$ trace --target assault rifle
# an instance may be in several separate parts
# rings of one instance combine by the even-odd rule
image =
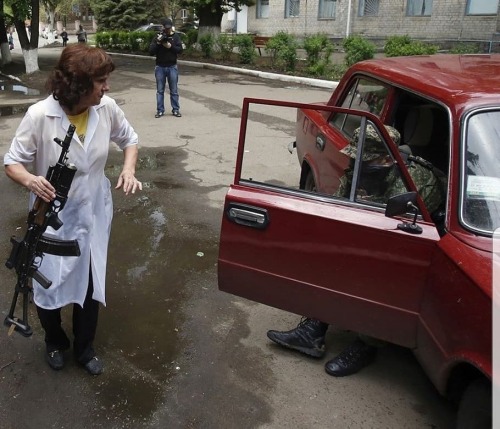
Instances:
[[[42,262],[45,253],[61,256],[80,256],[80,249],[77,240],[62,240],[43,234],[49,226],[57,230],[64,224],[57,215],[65,206],[72,181],[77,170],[74,164],[67,163],[69,148],[75,129],[75,125],[70,125],[63,142],[58,137],[53,140],[62,148],[58,163],[49,167],[46,177],[55,189],[56,197],[49,203],[37,197],[28,215],[26,232],[23,240],[18,240],[13,235],[10,240],[13,246],[9,257],[5,264],[8,269],[15,268],[17,279],[14,295],[9,313],[4,322],[5,325],[27,337],[33,333],[28,323],[28,296],[31,291],[29,279],[35,279],[43,288],[49,288],[53,283],[38,271]],[[14,316],[15,310],[19,293],[23,294],[23,315],[21,320]]]

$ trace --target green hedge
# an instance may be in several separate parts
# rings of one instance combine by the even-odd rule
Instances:
[[[149,49],[149,46],[154,37],[156,37],[156,33],[151,31],[132,32],[124,31],[104,31],[96,33],[95,39],[96,46],[108,50],[121,50],[131,52],[142,52],[147,53]]]
[[[424,55],[431,55],[437,53],[438,47],[434,45],[427,44],[419,41],[414,41],[407,35],[403,36],[392,36],[388,38],[385,44],[384,48],[384,52],[387,57],[403,56]]]

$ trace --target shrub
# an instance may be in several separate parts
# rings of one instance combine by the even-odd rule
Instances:
[[[191,29],[185,33],[185,38],[184,42],[186,45],[187,49],[189,49],[193,47],[197,42],[198,36],[198,29]]]
[[[285,71],[294,71],[296,66],[297,58],[297,52],[298,44],[295,38],[291,35],[283,31],[280,31],[270,38],[266,45],[265,49],[271,53],[271,65]]]
[[[149,42],[153,39],[151,38],[145,37],[144,32],[131,32],[129,33],[128,34],[128,42],[130,46],[132,51],[138,51],[143,50],[144,45],[147,39],[149,41],[147,44],[146,50],[149,46]],[[154,32],[150,32],[153,33],[154,36]]]
[[[238,48],[239,61],[243,64],[253,64],[255,60],[256,55],[255,48],[253,42],[252,36],[248,34],[237,34],[234,39],[235,44]]]
[[[342,44],[346,54],[345,58],[345,62],[348,67],[360,61],[370,59],[374,57],[375,49],[375,45],[358,35],[354,35],[348,37],[343,40]]]
[[[205,34],[199,38],[199,43],[202,51],[206,59],[207,58],[211,58],[213,54],[214,43],[214,39],[213,35],[209,33],[210,34]]]
[[[216,44],[220,53],[222,61],[229,59],[232,53],[235,46],[235,41],[234,36],[223,33],[218,35],[216,40]]]
[[[384,47],[384,52],[387,57],[403,56],[422,55],[431,55],[436,53],[438,49],[437,46],[429,45],[419,41],[412,41],[408,35],[403,36],[392,36],[388,38],[386,43]]]
[[[455,54],[474,54],[479,53],[482,51],[481,50],[477,44],[471,44],[463,43],[463,42],[456,45],[450,49],[450,53]]]
[[[303,43],[303,47],[306,52],[307,58],[307,63],[309,67],[315,66],[322,61],[325,65],[328,65],[330,61],[330,56],[333,51],[334,47],[325,34],[317,34],[305,38]]]

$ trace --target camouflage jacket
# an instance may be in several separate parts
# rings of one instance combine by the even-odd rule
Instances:
[[[442,205],[445,199],[446,180],[444,176],[440,177],[430,165],[426,165],[414,160],[409,160],[407,166],[408,171],[416,186],[417,190],[424,202],[429,212],[433,213]],[[398,169],[395,166],[388,174],[385,179],[385,191],[379,195],[363,195],[363,190],[358,190],[357,194],[363,200],[386,204],[390,197],[407,192],[407,189],[401,177]],[[345,198],[349,198],[350,190],[352,181],[353,171],[351,168],[345,170],[344,174],[340,179],[340,184],[335,196]]]

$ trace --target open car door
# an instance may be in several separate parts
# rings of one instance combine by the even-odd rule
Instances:
[[[359,155],[353,170],[357,173],[349,198],[343,198],[300,189],[301,166],[287,148],[303,124],[296,125],[297,109],[313,109],[361,116],[360,137],[358,151],[362,153],[364,131],[369,123],[380,133],[409,191],[415,190],[396,147],[389,137],[379,119],[370,113],[316,105],[253,99],[244,99],[234,181],[226,196],[221,228],[218,274],[219,289],[245,298],[409,347],[415,346],[419,306],[429,267],[439,235],[419,197],[418,204],[422,215],[415,217],[419,232],[414,233],[397,226],[411,221],[410,216],[387,217],[385,211],[386,205],[363,200],[356,192],[356,182],[361,172]],[[310,124],[312,131],[323,128],[325,124]]]

